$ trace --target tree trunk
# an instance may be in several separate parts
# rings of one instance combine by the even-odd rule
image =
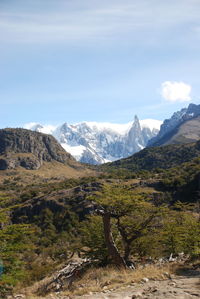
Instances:
[[[106,245],[110,256],[118,267],[122,267],[126,268],[126,264],[123,258],[121,257],[119,252],[114,242],[111,229],[111,218],[110,213],[106,212],[101,216],[103,217],[104,233]]]
[[[127,262],[129,260],[130,252],[131,250],[130,243],[125,242],[127,243],[125,243],[124,241],[124,260]]]

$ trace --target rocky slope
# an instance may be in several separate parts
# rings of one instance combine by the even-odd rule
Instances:
[[[85,122],[72,125],[65,123],[58,127],[53,128],[52,126],[42,126],[39,124],[29,124],[26,128],[40,132],[48,132],[54,136],[66,151],[71,153],[78,161],[91,164],[99,164],[120,159],[131,155],[134,153],[139,151],[145,147],[147,143],[152,137],[156,136],[159,131],[161,121],[149,119],[140,121],[136,115],[132,123],[124,124],[99,123],[91,122]]]
[[[0,170],[13,169],[20,166],[29,169],[39,169],[45,161],[46,162],[56,161],[58,162],[75,167],[77,163],[72,156],[63,149],[53,136],[48,135],[24,129],[0,129]]]
[[[200,139],[200,105],[190,104],[188,107],[174,113],[170,119],[166,119],[161,126],[160,131],[157,136],[148,141],[148,146],[158,146],[167,144],[184,143],[192,142],[196,141]]]

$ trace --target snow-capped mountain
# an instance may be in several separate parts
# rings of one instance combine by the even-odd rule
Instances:
[[[169,136],[171,132],[186,121],[194,118],[198,116],[200,116],[200,105],[190,104],[189,104],[188,108],[184,108],[179,111],[175,112],[170,119],[168,119],[164,120],[164,121],[160,128],[160,132],[154,137],[155,138],[149,139],[148,146],[154,146],[161,145],[165,143],[166,136],[170,137]]]
[[[124,158],[129,156],[145,147],[150,139],[158,134],[162,122],[157,120],[149,119],[140,121],[136,115],[134,121],[126,124],[99,123],[95,122],[85,122],[74,124],[65,123],[57,127],[49,126],[44,126],[35,123],[31,123],[25,126],[25,128],[53,135],[67,152],[71,153],[78,161],[91,164],[99,164]]]

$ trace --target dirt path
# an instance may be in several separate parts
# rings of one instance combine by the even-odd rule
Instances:
[[[110,290],[112,291],[104,290],[102,293],[80,296],[84,299],[128,299],[132,298],[151,299],[171,299],[175,298],[184,299],[200,298],[200,271],[194,270],[188,270],[184,275],[180,276],[176,276],[171,279],[164,280],[160,281],[150,281],[138,284],[132,285],[128,287],[121,288],[120,290]],[[81,297],[76,296],[74,298],[78,299]]]
[[[40,297],[38,298],[53,299],[116,299],[191,299],[200,298],[200,266],[197,270],[192,269],[182,270],[182,273],[179,273],[179,275],[173,276],[165,280],[156,281],[145,279],[140,283],[132,283],[132,285],[110,290],[103,288],[102,292],[79,296],[75,295],[67,296],[62,292],[58,293],[54,293],[50,294],[45,297]],[[36,297],[32,297],[22,295],[18,295],[11,298],[18,299],[31,299]]]

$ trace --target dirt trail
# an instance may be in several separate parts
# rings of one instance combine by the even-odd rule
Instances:
[[[171,279],[164,280],[160,281],[150,281],[138,284],[134,284],[130,286],[121,288],[120,290],[113,290],[111,291],[105,290],[101,293],[81,296],[84,299],[128,299],[132,298],[151,299],[171,299],[175,298],[184,299],[200,298],[200,270],[188,270],[181,276],[175,276]],[[76,296],[72,298],[79,299],[80,297]]]
[[[167,279],[163,280],[154,280],[143,279],[143,282],[139,283],[133,283],[128,286],[124,286],[120,288],[116,289],[109,290],[104,288],[102,292],[79,296],[75,295],[68,296],[61,292],[56,293],[52,293],[44,297],[38,297],[36,298],[55,299],[118,299],[191,299],[200,298],[200,267],[197,269],[192,269],[182,270],[182,272]],[[19,295],[11,298],[18,299],[31,299],[36,297],[31,297],[23,295]]]

